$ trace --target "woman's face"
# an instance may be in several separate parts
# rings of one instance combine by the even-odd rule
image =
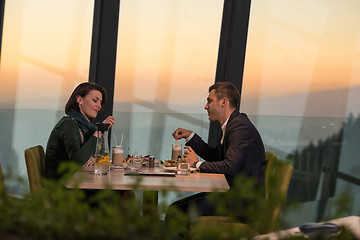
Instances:
[[[101,109],[102,95],[100,91],[96,90],[91,90],[88,94],[83,97],[79,96],[77,96],[77,101],[79,105],[80,111],[83,115],[89,119],[94,119],[97,115],[98,113]]]

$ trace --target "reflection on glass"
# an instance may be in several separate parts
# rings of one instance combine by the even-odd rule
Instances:
[[[179,127],[186,127],[200,133],[205,139],[207,138],[208,120],[201,115],[207,113],[204,109],[209,86],[214,83],[221,25],[223,5],[223,0],[187,0],[183,1],[165,0],[122,0],[120,7],[120,12],[115,84],[114,111],[119,123],[113,130],[118,137],[124,131],[124,142],[130,146],[124,145],[124,151],[155,155],[157,159],[169,159],[171,155],[172,132]]]
[[[353,195],[354,206],[360,206],[359,197],[354,197],[360,194],[359,164],[356,156],[360,155],[358,127],[360,112],[358,105],[360,98],[360,62],[358,58],[360,51],[360,35],[358,30],[360,25],[359,17],[355,9],[360,7],[360,2],[312,1],[285,3],[277,1],[268,1],[252,2],[244,75],[241,110],[250,114],[264,139],[267,150],[275,152],[280,158],[294,162],[294,172],[289,190],[288,197],[303,202],[302,207],[316,209],[310,213],[306,211],[295,214],[293,221],[319,221],[332,213],[331,198],[341,195],[345,191]]]
[[[40,144],[45,148],[52,127],[64,113],[64,106],[73,89],[80,82],[88,81],[93,11],[94,1],[68,0],[60,1],[34,0],[6,0],[2,45],[0,79],[0,124],[1,128],[0,141],[0,158],[4,172],[8,173],[9,168],[13,169],[16,176],[27,178],[23,155],[26,148]],[[16,192],[20,186],[16,183],[14,187]],[[8,185],[12,184],[7,180]]]

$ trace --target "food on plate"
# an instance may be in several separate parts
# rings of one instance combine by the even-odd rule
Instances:
[[[164,166],[177,166],[178,162],[177,160],[165,160]]]
[[[125,162],[123,163],[130,163],[131,161],[131,156],[129,155],[125,158]]]

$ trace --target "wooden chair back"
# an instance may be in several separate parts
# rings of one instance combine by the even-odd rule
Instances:
[[[31,147],[25,150],[25,159],[27,170],[30,188],[30,189],[32,193],[43,188],[41,181],[42,176],[46,175],[45,174],[45,155],[43,147],[40,145],[32,147]]]

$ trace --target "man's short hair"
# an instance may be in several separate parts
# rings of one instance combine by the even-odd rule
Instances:
[[[215,94],[216,96],[219,100],[225,97],[228,99],[231,107],[236,108],[239,106],[240,98],[240,94],[238,90],[232,83],[228,82],[218,82],[209,87],[209,92],[212,92],[210,91],[215,90]]]

